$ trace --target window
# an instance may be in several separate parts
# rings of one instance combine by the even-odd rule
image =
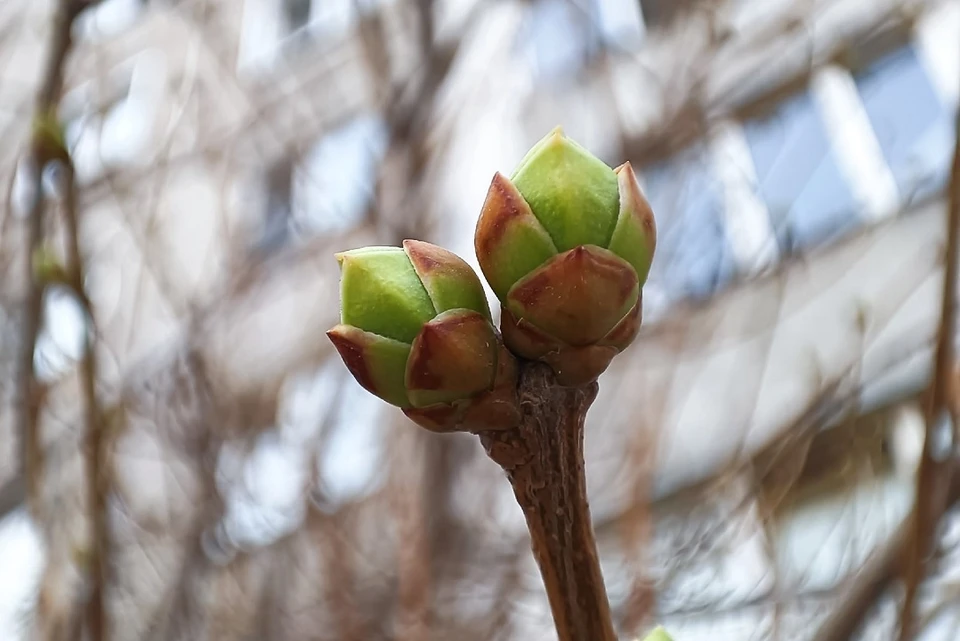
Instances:
[[[283,0],[282,7],[284,22],[283,26],[287,33],[292,33],[300,29],[308,24],[311,16],[312,0]]]
[[[643,14],[644,23],[649,27],[663,26],[667,25],[671,22],[684,11],[687,10],[695,4],[696,0],[640,0],[640,4]]]
[[[152,159],[149,143],[153,135],[161,97],[165,90],[166,69],[163,55],[155,51],[146,51],[119,67],[107,79],[103,86],[88,84],[77,89],[64,99],[67,143],[71,150],[79,181],[86,182],[99,177],[107,168],[116,168],[131,164],[148,164]],[[89,105],[100,105],[93,110],[88,110]],[[77,108],[71,113],[71,105]]]
[[[644,19],[639,4],[634,0],[594,0],[596,5],[598,26],[605,42],[627,48],[633,47],[641,42],[645,29]]]
[[[72,292],[62,287],[54,287],[45,292],[43,299],[43,322],[34,353],[34,366],[38,379],[47,383],[56,381],[73,369],[86,352],[87,316]]]
[[[237,65],[241,71],[257,73],[268,72],[289,57],[309,49],[315,49],[317,45],[325,45],[339,42],[350,33],[359,16],[378,10],[393,0],[243,0]]]
[[[745,122],[743,129],[756,170],[758,192],[768,209],[776,238],[783,252],[787,253],[833,240],[859,223],[858,203],[839,166],[826,131],[808,91],[781,103],[771,114]]]
[[[524,44],[524,53],[532,62],[537,74],[546,80],[555,80],[573,75],[582,69],[595,49],[599,46],[595,17],[583,8],[565,0],[536,0],[529,11],[525,25],[519,34],[519,42]]]
[[[642,172],[645,193],[655,213],[658,227],[658,255],[651,272],[649,287],[645,286],[645,300],[649,292],[655,299],[649,301],[656,308],[658,298],[673,300],[687,296],[698,298],[707,297],[732,278],[735,272],[735,262],[727,245],[723,219],[723,198],[721,185],[711,170],[709,159],[703,148],[698,146],[682,152],[663,162],[644,168]]]
[[[24,631],[24,606],[36,598],[45,565],[46,555],[45,542],[40,528],[34,525],[25,510],[18,510],[0,521],[0,564],[4,569],[3,578],[0,582],[0,639],[15,639],[28,638]]]
[[[387,132],[383,122],[378,117],[366,116],[357,118],[322,138],[293,170],[291,192],[291,217],[300,228],[313,232],[328,232],[347,229],[362,219],[374,193],[376,168],[386,150]]]
[[[113,37],[122,33],[135,24],[145,9],[148,0],[103,0],[97,5],[86,10],[78,17],[77,24],[82,37],[91,40]]]
[[[878,140],[885,159],[889,165],[900,194],[902,204],[909,205],[940,192],[947,183],[955,136],[952,116],[941,100],[912,46],[906,46],[884,56],[856,76],[855,81],[869,119]]]
[[[256,243],[256,250],[269,253],[285,245],[290,240],[292,213],[292,188],[295,163],[293,157],[285,156],[267,168],[263,183],[263,215],[261,227]]]
[[[376,169],[386,150],[386,128],[379,118],[367,116],[357,118],[324,136],[299,159],[288,156],[280,159],[267,168],[262,177],[262,215],[259,235],[254,244],[257,251],[269,253],[282,247],[298,232],[308,235],[341,231],[351,228],[362,220],[374,194]]]

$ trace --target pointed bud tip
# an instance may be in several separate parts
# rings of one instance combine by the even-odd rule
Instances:
[[[374,245],[370,246],[364,246],[352,249],[337,252],[333,255],[339,260],[346,258],[357,258],[368,255],[373,254],[397,252],[401,251],[401,247],[381,245]]]
[[[381,336],[367,332],[347,324],[340,324],[326,332],[349,372],[364,389],[385,401],[399,407],[406,407],[410,404],[404,386],[404,369],[409,356],[409,345]]]
[[[656,221],[651,206],[642,191],[636,174],[630,162],[625,162],[614,170],[616,174],[618,183],[619,211],[617,223],[614,229],[608,248],[633,266],[637,273],[641,286],[645,283],[654,257],[657,239]]]
[[[552,143],[563,142],[569,140],[560,124],[551,129],[548,133],[543,139]]]
[[[339,324],[326,332],[327,337],[333,344],[347,368],[356,379],[360,385],[369,391],[374,392],[376,386],[368,369],[364,353],[364,346],[362,340],[362,332],[348,325]]]
[[[558,250],[565,251],[581,244],[592,244],[605,247],[609,241],[617,219],[618,209],[617,177],[609,166],[577,142],[555,129],[531,148],[512,176],[513,184],[526,201],[534,215],[552,239]]]
[[[551,130],[533,146],[527,156],[531,158],[544,153],[557,153],[556,149],[565,147],[585,151],[573,139],[567,136],[562,127],[558,125]]]

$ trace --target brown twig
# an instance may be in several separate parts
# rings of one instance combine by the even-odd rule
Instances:
[[[534,555],[540,568],[560,641],[616,641],[609,603],[601,572],[587,498],[583,451],[584,423],[586,413],[596,396],[598,387],[596,382],[583,387],[565,388],[558,385],[552,372],[546,365],[526,362],[521,370],[519,392],[522,415],[521,424],[513,430],[481,433],[480,438],[488,455],[505,470],[524,514],[531,537]]]
[[[957,419],[953,411],[950,396],[954,365],[953,344],[956,334],[956,307],[954,301],[957,284],[958,248],[958,228],[960,224],[960,137],[954,153],[949,192],[943,290],[940,326],[937,339],[932,381],[928,389],[925,406],[926,438],[917,479],[915,500],[912,512],[889,540],[867,563],[834,612],[825,622],[814,637],[819,641],[846,641],[857,630],[869,609],[900,571],[906,582],[906,592],[901,611],[899,639],[906,641],[913,632],[912,618],[918,587],[925,573],[925,559],[933,542],[937,526],[943,513],[960,498],[960,486],[957,482],[957,459],[953,456],[939,458],[931,448],[934,440],[931,436],[943,416],[952,417],[955,447]]]
[[[33,360],[42,317],[43,284],[33,269],[33,258],[43,241],[44,219],[44,201],[42,193],[42,177],[45,166],[63,153],[57,141],[51,140],[51,129],[37,126],[54,118],[63,85],[63,67],[72,42],[71,30],[74,19],[84,5],[72,0],[61,0],[54,14],[48,56],[37,95],[33,115],[34,126],[29,152],[32,163],[31,189],[32,199],[27,216],[27,226],[23,258],[27,290],[23,314],[18,360],[17,427],[21,450],[20,460],[26,480],[27,494],[32,509],[37,510],[36,500],[41,472],[41,450],[36,429],[40,394],[34,373]]]
[[[356,607],[357,591],[355,560],[350,538],[350,533],[357,517],[356,507],[348,504],[332,515],[323,514],[316,509],[311,512],[309,524],[317,544],[323,555],[326,571],[323,585],[325,602],[329,603],[334,616],[333,624],[336,631],[335,637],[344,641],[358,641],[370,637],[363,618]]]
[[[33,163],[33,199],[28,215],[24,273],[28,281],[19,367],[20,405],[18,415],[22,454],[20,463],[24,466],[29,498],[36,502],[41,476],[41,454],[37,422],[41,402],[33,366],[34,353],[41,323],[44,283],[34,269],[33,260],[43,241],[45,207],[42,192],[42,177],[45,166],[53,162],[61,162],[64,170],[64,207],[69,235],[68,248],[72,284],[91,319],[89,304],[82,292],[82,273],[77,236],[76,204],[77,200],[73,168],[59,133],[57,110],[62,91],[65,62],[72,45],[72,27],[81,10],[95,4],[96,0],[60,0],[53,17],[48,58],[36,100],[30,152]],[[102,594],[105,529],[105,517],[99,479],[100,447],[99,413],[95,393],[95,366],[92,347],[88,344],[82,363],[91,506],[94,536],[90,559],[92,589],[89,603],[88,622],[90,637],[99,641],[109,639]]]
[[[847,641],[856,632],[869,609],[883,593],[891,578],[895,575],[898,561],[901,557],[909,540],[909,521],[904,521],[891,537],[867,561],[854,580],[842,594],[840,606],[825,620],[814,637],[818,641]]]
[[[390,502],[399,536],[397,555],[397,608],[395,613],[393,638],[397,641],[413,641],[429,637],[432,576],[430,538],[430,520],[431,511],[440,509],[444,506],[427,505],[426,485],[427,473],[424,457],[426,446],[424,434],[415,431],[403,436],[405,453],[404,463],[408,465],[410,460],[419,460],[415,470],[396,468],[397,477],[394,482],[395,493]]]
[[[9,514],[21,506],[26,494],[26,482],[23,476],[18,474],[0,487],[0,522]]]
[[[947,506],[946,488],[950,484],[953,471],[952,460],[935,451],[938,435],[936,431],[947,427],[943,419],[950,417],[952,425],[952,445],[956,448],[957,430],[957,417],[953,416],[950,396],[953,378],[956,317],[955,301],[958,275],[958,241],[960,237],[960,136],[955,143],[948,198],[941,316],[936,348],[933,374],[925,405],[926,437],[917,480],[915,500],[911,517],[912,529],[903,570],[906,589],[901,615],[900,640],[907,641],[912,634],[914,609],[918,587],[926,571],[926,560],[941,518]],[[956,121],[960,132],[960,116]]]
[[[103,412],[98,400],[96,388],[97,380],[96,349],[93,341],[95,322],[92,306],[84,290],[84,272],[79,243],[79,225],[77,215],[77,189],[73,164],[67,159],[63,166],[64,208],[67,236],[67,272],[71,287],[84,310],[86,319],[84,352],[80,363],[82,399],[84,408],[84,426],[88,498],[93,536],[89,559],[89,566],[91,590],[88,605],[87,620],[92,638],[105,641],[111,638],[103,593],[107,578],[106,565],[109,559],[110,543],[107,510],[109,476],[106,472],[105,429]]]
[[[813,637],[819,641],[846,641],[851,638],[860,625],[869,609],[884,592],[891,581],[897,577],[898,571],[907,560],[908,547],[912,541],[911,533],[913,526],[912,518],[907,517],[889,538],[867,561],[854,580],[842,594],[840,604],[834,612],[827,618]],[[951,481],[945,492],[946,499],[944,505],[948,508],[960,501],[960,459],[953,458],[948,461],[951,469]]]

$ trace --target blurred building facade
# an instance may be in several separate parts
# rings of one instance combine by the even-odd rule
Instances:
[[[107,0],[82,16],[62,108],[82,187],[91,297],[98,306],[106,387],[118,397],[132,374],[181,339],[190,315],[216,302],[248,272],[333,235],[355,243],[393,243],[416,232],[449,246],[473,263],[472,228],[493,171],[509,171],[532,143],[556,124],[612,164],[633,161],[659,221],[658,257],[644,293],[645,330],[640,341],[605,375],[588,438],[588,475],[614,602],[623,630],[630,631],[629,606],[644,580],[660,585],[658,607],[679,638],[765,638],[776,598],[797,602],[782,624],[787,631],[812,632],[834,588],[905,516],[916,453],[914,395],[925,385],[939,310],[939,254],[960,85],[960,3],[955,0],[725,0],[479,0],[246,0],[242,2]],[[14,177],[37,73],[49,3],[23,0],[0,7],[9,27],[0,46],[6,99],[0,122],[12,143],[0,151],[0,174]],[[331,429],[339,454],[326,456],[328,511],[375,496],[377,464],[379,431],[359,425],[384,421],[380,407]],[[772,535],[762,498],[817,472],[817,454],[838,448],[812,435],[834,425],[863,445],[864,457],[844,467],[855,480],[780,515]],[[649,560],[603,528],[655,497],[659,524]],[[276,474],[277,458],[299,441],[282,435],[257,441],[240,474]],[[512,638],[547,638],[551,627],[534,579]],[[50,380],[69,370],[72,333],[48,326]],[[235,523],[270,512],[233,509],[235,548],[278,540],[277,527],[260,539]],[[285,494],[250,490],[239,503],[293,505],[305,475]],[[742,528],[723,528],[695,555],[701,530],[726,520],[735,504]],[[493,536],[522,537],[520,518],[506,507]],[[780,482],[766,472],[795,457],[801,463]],[[334,297],[335,266],[326,266],[324,286],[309,290]],[[798,433],[810,435],[785,454],[773,446]],[[865,520],[874,524],[872,537],[851,544]],[[335,304],[309,318],[336,322]],[[706,492],[691,508],[684,488]],[[482,518],[469,507],[458,506],[465,522]],[[496,477],[479,463],[463,473]]]

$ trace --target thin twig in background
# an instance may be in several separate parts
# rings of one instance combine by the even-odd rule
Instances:
[[[63,166],[65,177],[64,207],[67,217],[69,265],[74,288],[92,323],[92,311],[83,294],[83,276],[77,236],[76,197],[73,168],[59,135],[58,106],[63,86],[64,67],[72,45],[72,31],[75,20],[81,11],[95,4],[94,0],[61,0],[56,7],[52,23],[48,59],[36,101],[31,152],[33,167],[32,201],[27,221],[28,229],[24,257],[28,284],[21,340],[19,370],[19,436],[21,440],[21,464],[25,469],[29,498],[39,510],[39,487],[42,475],[40,441],[37,425],[40,402],[33,364],[35,350],[41,322],[44,285],[34,268],[33,261],[43,242],[45,204],[43,195],[42,178],[46,165],[57,160]],[[105,601],[103,594],[106,534],[106,513],[100,480],[101,446],[100,414],[96,399],[96,376],[90,328],[87,327],[87,347],[83,359],[86,442],[91,518],[94,534],[89,556],[90,592],[86,619],[90,638],[100,641],[110,640]]]
[[[23,323],[21,329],[18,375],[19,387],[17,396],[19,403],[17,415],[21,454],[20,460],[27,480],[27,495],[36,510],[36,498],[41,475],[39,436],[36,432],[36,421],[39,410],[39,391],[33,365],[35,348],[40,329],[44,288],[33,267],[33,260],[43,241],[45,207],[42,178],[45,167],[60,152],[50,140],[51,131],[38,126],[55,118],[63,83],[63,68],[72,43],[71,30],[74,18],[84,5],[74,0],[60,0],[53,17],[48,56],[34,108],[35,129],[30,144],[31,179],[30,193],[32,198],[27,216],[27,231],[22,256],[27,287]]]
[[[953,403],[951,397],[955,365],[954,344],[956,333],[956,315],[955,302],[958,279],[958,251],[960,247],[960,133],[958,133],[954,151],[946,217],[946,238],[941,316],[936,348],[933,376],[926,401],[925,411],[926,433],[911,518],[912,528],[904,569],[906,589],[901,618],[900,641],[908,641],[913,631],[913,619],[917,591],[925,572],[927,558],[942,516],[948,506],[947,490],[954,472],[952,454],[957,446],[957,416],[952,415]],[[938,432],[948,429],[949,433],[950,453],[937,451],[947,436]],[[960,114],[956,120],[956,130],[960,132]]]
[[[392,485],[391,508],[398,533],[397,540],[397,608],[393,623],[395,641],[416,641],[429,636],[433,581],[430,553],[430,510],[443,510],[443,505],[426,505],[427,496],[423,461],[428,447],[427,435],[411,430],[399,438],[401,445],[398,449],[400,453],[397,467],[402,468],[412,464],[415,469],[414,473],[398,474]],[[403,430],[410,425],[400,425]]]
[[[17,509],[21,506],[26,495],[26,483],[23,475],[19,474],[0,487],[0,522],[9,514]]]
[[[88,559],[88,570],[90,574],[90,594],[87,615],[91,638],[106,641],[112,638],[104,593],[108,578],[107,565],[111,557],[108,500],[110,475],[107,469],[108,456],[106,450],[104,415],[97,396],[96,325],[93,307],[84,292],[84,276],[83,261],[80,250],[77,208],[77,189],[73,165],[68,158],[63,164],[64,208],[67,236],[67,274],[72,288],[84,311],[84,348],[80,363],[81,369],[82,402],[84,407],[82,427],[85,438],[84,443],[91,528],[93,533]]]
[[[356,521],[356,509],[351,505],[345,505],[332,515],[323,514],[315,509],[308,518],[311,520],[310,526],[318,549],[322,551],[326,571],[324,579],[324,597],[331,605],[334,615],[334,628],[336,632],[336,638],[346,641],[362,641],[370,636],[366,627],[366,623],[356,607],[357,593],[355,566],[357,558],[349,539],[350,526]]]
[[[866,562],[860,571],[841,591],[841,602],[820,627],[814,637],[818,641],[848,641],[853,636],[865,619],[866,614],[897,576],[899,570],[902,566],[911,540],[912,520],[908,517]],[[948,508],[960,501],[960,459],[951,458],[950,463],[952,480],[946,494],[946,504]]]
[[[170,630],[176,623],[190,620],[189,611],[195,606],[191,598],[194,592],[192,581],[210,565],[209,557],[204,549],[206,532],[214,531],[224,512],[223,500],[217,491],[215,475],[201,475],[202,483],[197,501],[201,507],[197,512],[189,532],[189,544],[163,603],[154,614],[147,630],[151,631],[147,641],[159,641],[163,639],[171,638]],[[202,434],[196,464],[201,471],[215,466],[220,444],[209,431]]]
[[[950,393],[953,377],[953,347],[956,311],[954,301],[957,282],[957,260],[958,226],[960,222],[960,136],[954,152],[946,216],[947,236],[945,251],[942,305],[933,376],[929,389],[925,409],[926,433],[925,444],[919,470],[913,511],[893,535],[867,562],[843,597],[838,606],[819,629],[815,637],[819,641],[847,641],[862,623],[866,614],[902,568],[907,583],[899,630],[901,641],[908,639],[912,631],[911,623],[917,590],[924,574],[924,560],[942,515],[959,497],[954,479],[957,462],[953,455],[937,458],[932,450],[934,430],[942,416],[952,414]]]

